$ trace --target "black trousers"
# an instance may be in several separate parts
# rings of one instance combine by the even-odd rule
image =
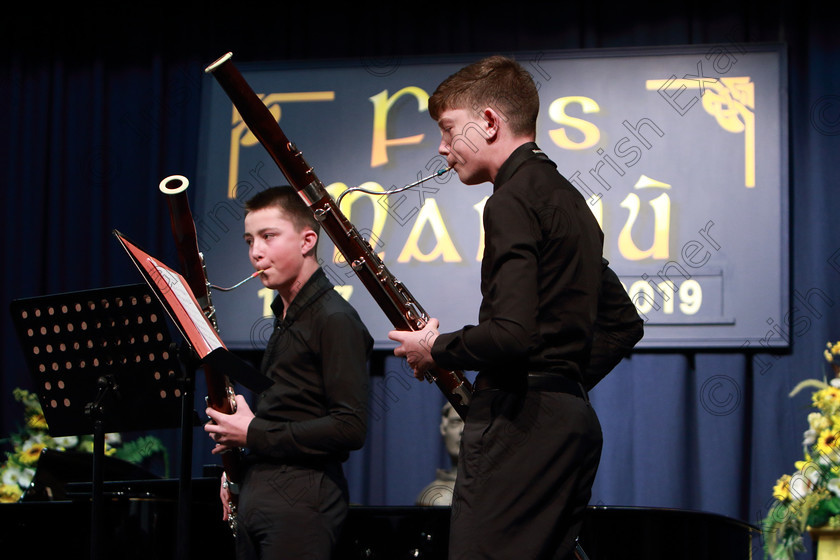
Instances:
[[[248,468],[241,487],[238,503],[238,524],[236,551],[238,560],[330,560],[349,506],[347,487],[340,464],[333,464],[322,469],[299,466],[258,463]]]
[[[471,560],[525,558],[532,560],[564,560],[572,557],[600,459],[603,436],[598,418],[587,399],[562,392],[534,390],[508,391],[496,389],[476,390],[471,402],[462,437],[458,473],[453,497],[449,554],[450,560]]]

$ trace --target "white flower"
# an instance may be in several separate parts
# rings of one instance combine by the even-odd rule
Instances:
[[[22,467],[14,464],[8,464],[6,469],[3,471],[2,482],[3,484],[16,485],[22,488],[28,488],[31,483],[35,473],[35,469]]]
[[[802,471],[798,471],[794,474],[793,474],[789,483],[790,492],[793,497],[798,500],[803,498],[811,492],[812,488],[812,481]]]
[[[808,446],[812,445],[816,442],[818,433],[815,429],[809,429],[804,432],[803,437],[803,445]]]
[[[829,383],[830,385],[836,388],[840,388],[840,378],[834,377],[836,378],[832,378]]]
[[[118,433],[107,433],[104,438],[106,444],[112,447],[117,446],[121,444],[121,435]]]
[[[836,496],[840,497],[840,479],[836,478],[832,478],[827,484],[827,488]]]
[[[815,459],[818,464],[825,467],[829,467],[840,464],[840,453],[836,450],[832,450],[826,453],[819,453]]]
[[[58,447],[63,450],[73,448],[77,446],[79,442],[78,436],[65,436],[61,437],[56,437],[52,439]]]
[[[23,473],[23,469],[16,465],[12,464],[8,464],[6,468],[3,470],[2,483],[5,485],[17,485],[20,478]]]
[[[30,448],[34,445],[39,444],[46,444],[46,438],[45,434],[39,434],[28,434],[28,439],[24,442],[23,447],[25,449]]]
[[[814,430],[818,433],[822,431],[831,427],[831,423],[829,419],[819,412],[810,412],[807,418],[810,429]]]
[[[22,473],[18,480],[18,483],[21,488],[28,488],[31,484],[35,474],[36,470],[34,468],[30,468],[26,467],[28,468],[24,468]]]

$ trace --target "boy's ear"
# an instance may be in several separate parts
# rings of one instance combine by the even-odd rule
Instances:
[[[307,227],[302,233],[302,240],[301,251],[303,255],[307,255],[309,253],[313,251],[317,244],[318,238],[318,234],[313,230]]]
[[[483,111],[481,115],[485,122],[484,127],[488,140],[492,139],[498,135],[500,126],[503,122],[502,116],[497,111],[490,107],[486,107]]]

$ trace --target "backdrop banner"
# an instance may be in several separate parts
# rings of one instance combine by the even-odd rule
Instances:
[[[541,100],[537,142],[585,197],[605,232],[604,254],[619,275],[647,325],[641,348],[787,348],[791,338],[791,306],[805,312],[814,303],[808,293],[789,292],[788,164],[786,55],[783,45],[740,45],[735,43],[702,46],[513,54],[537,81]],[[374,61],[333,61],[237,65],[245,78],[262,99],[334,197],[352,186],[385,193],[432,174],[447,164],[437,152],[440,135],[426,108],[429,96],[443,79],[479,57],[439,57]],[[464,186],[454,173],[446,173],[407,191],[383,197],[355,191],[342,199],[341,209],[377,250],[388,267],[446,332],[476,321],[480,302],[479,270],[483,246],[482,210],[492,185]],[[242,234],[245,201],[261,190],[286,180],[241,120],[223,90],[209,76],[203,86],[201,152],[194,216],[210,282],[230,286],[252,272]],[[213,294],[221,335],[229,349],[263,348],[273,325],[269,305],[275,295],[254,281],[234,291]],[[341,294],[357,308],[381,349],[394,347],[387,337],[391,324],[324,234],[318,251],[322,266]],[[544,212],[559,229],[565,227],[562,209],[545,207]],[[463,150],[478,144],[468,131],[461,139]]]

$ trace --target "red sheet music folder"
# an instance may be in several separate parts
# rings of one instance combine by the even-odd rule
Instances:
[[[182,275],[136,246],[118,231],[114,230],[114,234],[125,249],[147,282],[169,313],[177,328],[192,347],[201,360],[216,349],[225,348],[224,344],[202,309]]]

